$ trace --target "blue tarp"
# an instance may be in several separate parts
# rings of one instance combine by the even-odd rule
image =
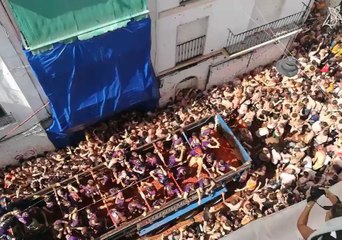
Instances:
[[[219,197],[221,197],[222,193],[226,193],[227,189],[223,186],[222,185],[219,189],[215,190],[216,191],[212,194],[208,196],[203,197],[202,201],[201,199],[201,203],[199,206],[197,201],[190,204],[172,213],[157,220],[157,221],[150,225],[144,228],[140,229],[138,233],[140,237],[150,233],[155,230],[186,214],[187,214],[201,206],[205,206],[207,204],[211,201],[218,198]]]
[[[30,64],[49,99],[53,116],[53,123],[47,131],[53,142],[59,147],[70,143],[63,138],[107,117],[124,110],[135,108],[142,110],[150,110],[156,108],[159,97],[159,89],[150,60],[150,19],[146,18],[139,21],[131,21],[127,26],[91,39],[65,44],[59,43],[54,45],[53,49],[40,54],[34,55],[30,52],[25,52]]]

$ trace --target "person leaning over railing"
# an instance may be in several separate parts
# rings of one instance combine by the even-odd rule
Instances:
[[[306,240],[319,240],[342,239],[342,204],[338,197],[332,193],[327,189],[312,188],[310,191],[310,195],[307,201],[308,202],[304,210],[301,214],[297,222],[297,227],[302,237]],[[316,203],[325,210],[327,211],[325,218],[325,223],[315,230],[308,226],[308,218],[311,210]],[[333,206],[321,206],[316,202],[319,197],[323,194],[329,199]]]

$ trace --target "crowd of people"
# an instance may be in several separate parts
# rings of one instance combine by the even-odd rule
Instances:
[[[223,208],[205,208],[202,221],[197,222],[193,220],[188,226],[181,227],[162,239],[174,240],[191,239],[218,239],[258,218],[269,215],[305,199],[310,188],[318,187],[328,187],[342,180],[342,50],[342,32],[340,28],[333,30],[322,26],[326,10],[322,1],[318,1],[305,30],[298,35],[291,52],[300,61],[300,69],[297,76],[290,78],[280,76],[277,72],[274,65],[257,69],[250,74],[244,76],[238,85],[214,88],[210,92],[210,102],[221,108],[221,114],[237,112],[237,118],[238,136],[252,155],[254,166],[248,173],[248,177],[240,179],[241,188],[235,190],[235,194],[227,200],[222,194]]]
[[[146,216],[148,210],[158,209],[162,207],[169,201],[178,197],[189,202],[188,196],[195,191],[200,205],[203,196],[212,194],[213,190],[216,185],[214,177],[224,175],[229,171],[236,171],[235,167],[231,166],[228,160],[217,160],[213,151],[220,148],[221,142],[216,138],[217,134],[215,122],[209,122],[191,133],[188,138],[184,131],[177,132],[163,140],[159,140],[150,145],[148,150],[128,151],[123,148],[117,147],[115,151],[110,152],[111,156],[103,165],[93,169],[82,175],[76,175],[66,183],[55,183],[50,190],[43,193],[36,192],[33,197],[36,201],[22,211],[20,207],[14,203],[20,202],[9,203],[7,197],[2,197],[3,203],[1,210],[3,214],[0,220],[4,225],[0,225],[1,233],[8,236],[15,235],[16,239],[20,239],[24,236],[31,235],[36,239],[37,235],[52,234],[54,239],[91,239],[140,216]],[[195,180],[182,182],[191,178]],[[226,140],[225,144],[229,145]]]
[[[258,68],[238,79],[206,91],[192,89],[180,92],[174,102],[170,102],[166,107],[146,114],[132,112],[100,124],[87,130],[85,140],[75,147],[69,147],[24,161],[20,165],[7,167],[0,172],[0,235],[11,237],[10,227],[16,221],[21,223],[21,229],[17,232],[39,231],[49,225],[49,218],[58,219],[52,223],[55,238],[72,240],[83,239],[102,233],[111,222],[116,226],[132,218],[132,215],[144,215],[151,208],[161,207],[168,199],[176,197],[187,199],[190,192],[197,191],[200,203],[203,194],[210,194],[215,185],[214,177],[236,169],[222,161],[216,160],[210,150],[221,147],[214,135],[215,123],[210,123],[199,132],[189,137],[189,142],[185,143],[181,134],[171,134],[194,122],[216,114],[221,114],[230,125],[253,159],[253,168],[239,179],[241,186],[229,201],[223,197],[225,207],[218,211],[211,208],[206,209],[203,220],[171,234],[166,239],[216,239],[262,216],[271,214],[304,199],[306,190],[315,186],[330,186],[342,180],[342,63],[342,38],[340,29],[323,28],[324,8],[319,7],[313,10],[306,29],[300,33],[293,45],[291,52],[300,62],[299,74],[289,79],[279,74],[273,65]],[[189,167],[199,181],[179,187],[169,176],[169,170],[173,172],[176,180],[181,180],[187,176]],[[139,182],[141,199],[128,197],[123,190]],[[28,211],[20,211],[26,205],[25,198],[34,195],[39,203]],[[154,150],[143,155],[134,150],[153,142]],[[161,183],[163,198],[157,197],[158,191],[148,178]],[[103,166],[109,170],[109,174],[92,172],[94,168]],[[50,187],[51,193],[39,197],[38,192]],[[62,186],[58,183],[74,177],[74,182]],[[157,139],[165,139],[172,146],[167,146]],[[83,177],[84,173],[90,173],[89,177]],[[204,172],[208,177],[202,178]]]

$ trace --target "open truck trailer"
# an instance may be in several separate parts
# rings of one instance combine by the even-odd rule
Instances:
[[[176,132],[182,137],[187,149],[191,148],[188,141],[193,132],[200,132],[201,127],[211,122],[215,122],[216,126],[216,132],[214,137],[220,142],[220,149],[211,149],[217,160],[224,160],[237,169],[236,171],[230,171],[221,176],[217,176],[213,179],[216,183],[211,195],[203,195],[200,203],[198,203],[198,194],[194,191],[190,192],[187,201],[183,198],[176,197],[169,199],[158,208],[153,208],[152,203],[142,195],[142,189],[139,181],[129,186],[124,188],[120,185],[114,183],[109,187],[99,189],[100,195],[96,196],[89,202],[84,201],[77,209],[84,209],[89,206],[97,210],[97,214],[105,223],[105,231],[100,233],[95,237],[102,240],[107,239],[136,239],[137,236],[143,237],[155,234],[166,228],[177,219],[186,217],[201,209],[207,204],[215,201],[220,198],[221,194],[227,191],[226,184],[230,182],[234,178],[239,177],[242,173],[250,168],[251,162],[251,158],[239,141],[220,115],[216,115],[194,123]],[[112,186],[120,189],[126,199],[134,199],[145,205],[148,209],[147,214],[143,215],[140,214],[128,216],[126,221],[119,225],[114,223],[110,216],[110,210],[111,206],[106,200],[107,192]],[[96,175],[112,171],[103,165],[99,165],[90,171],[79,174],[79,181],[84,184],[90,179],[97,182]],[[167,172],[169,178],[182,194],[183,188],[189,181],[194,183],[198,181],[196,174],[190,174],[184,181],[176,180],[174,169],[170,168]],[[157,191],[157,197],[163,197],[163,186],[156,180],[149,176],[140,181],[152,183]],[[153,143],[142,146],[134,152],[143,155],[154,150]],[[34,195],[56,194],[57,187],[40,191]],[[62,186],[75,182],[74,178],[63,181],[58,185]],[[54,214],[50,222],[62,218],[62,212]],[[210,173],[202,170],[201,178],[208,177]],[[163,140],[167,148],[172,144],[165,139],[158,139],[157,141]],[[98,182],[96,185],[100,188]]]

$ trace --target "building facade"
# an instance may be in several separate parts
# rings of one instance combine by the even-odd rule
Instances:
[[[44,128],[41,123],[50,118],[50,113],[48,104],[48,99],[30,68],[22,49],[21,39],[11,20],[10,16],[2,4],[0,4],[0,78],[0,154],[1,152],[0,167],[9,164],[14,164],[21,158],[28,158],[40,153],[54,149],[53,145],[48,138]]]
[[[18,160],[22,158],[26,159],[37,154],[70,144],[74,133],[99,120],[93,118],[99,116],[98,112],[108,115],[114,114],[116,105],[110,105],[115,99],[127,97],[130,101],[121,101],[123,107],[141,101],[141,94],[147,102],[149,96],[143,90],[153,88],[145,83],[155,80],[152,69],[149,63],[150,25],[147,19],[148,13],[146,0],[139,1],[131,0],[124,1],[110,0],[106,1],[78,0],[73,1],[63,0],[53,0],[49,1],[39,0],[32,2],[24,0],[7,0],[0,3],[0,146],[1,155],[0,167],[9,164],[16,164]],[[141,54],[137,61],[148,66],[148,71],[137,63],[127,70],[128,62],[128,55],[130,51],[137,53],[140,49]],[[96,46],[87,54],[82,50],[82,46]],[[117,87],[122,82],[117,79],[124,74],[132,78],[123,80],[123,84]],[[86,83],[94,88],[80,88],[75,85]],[[110,60],[115,62],[118,57],[121,64],[108,64]],[[131,40],[130,45],[122,40],[125,36]],[[142,43],[145,39],[145,45],[133,44],[133,40]],[[133,80],[138,81],[142,87],[136,87]],[[78,48],[78,56],[76,50],[71,55],[69,50]],[[100,73],[112,73],[107,77]],[[140,39],[136,37],[128,37],[140,35]],[[65,46],[64,50],[57,46]],[[155,94],[157,102],[159,94]],[[129,96],[137,96],[133,100]],[[62,49],[59,55],[55,53]],[[110,91],[115,87],[116,92]],[[76,128],[69,130],[69,126]],[[109,42],[110,37],[115,38]],[[112,83],[117,85],[107,86]],[[133,18],[135,21],[129,24]],[[67,86],[73,86],[72,90]],[[156,88],[158,93],[158,87],[155,83]],[[127,30],[131,26],[131,31]],[[81,119],[81,109],[83,114]]]
[[[281,0],[201,0],[149,0],[150,15],[152,20],[152,49],[151,53],[155,71],[160,80],[161,88],[161,96],[160,105],[165,105],[168,101],[172,100],[180,89],[188,87],[193,87],[204,90],[212,86],[233,80],[237,76],[247,72],[259,66],[268,64],[282,56],[285,50],[300,30],[300,26],[305,20],[313,1],[307,0],[303,1]]]
[[[290,0],[148,0],[148,8],[152,24],[151,29],[152,48],[151,57],[155,72],[160,82],[160,92],[161,98],[159,102],[161,106],[172,100],[180,89],[192,87],[205,90],[215,85],[234,80],[238,76],[262,65],[268,64],[282,56],[300,29],[301,25],[306,18],[313,0],[296,1]],[[49,124],[41,124],[51,117],[48,99],[31,69],[23,51],[23,46],[27,47],[27,41],[23,41],[22,33],[8,7],[0,3],[0,92],[0,147],[1,155],[0,166],[14,163],[22,157],[27,158],[42,152],[53,150],[53,146],[44,130]],[[83,32],[77,33],[82,38],[90,37]],[[99,31],[96,26],[90,25],[91,31]],[[105,32],[111,29],[107,25]],[[109,18],[104,20],[111,22]]]

